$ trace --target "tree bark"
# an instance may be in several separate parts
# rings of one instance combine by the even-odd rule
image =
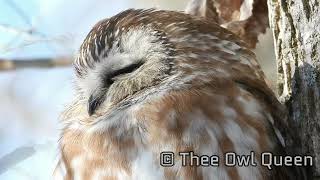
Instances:
[[[280,101],[286,104],[289,112],[289,120],[290,126],[296,131],[296,143],[294,147],[301,153],[313,155],[314,161],[312,169],[314,176],[320,176],[320,9],[319,0],[268,0],[269,16],[270,25],[274,35],[275,51],[277,60],[278,80],[278,92],[280,96]]]

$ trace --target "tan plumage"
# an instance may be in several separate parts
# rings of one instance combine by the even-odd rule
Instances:
[[[285,111],[265,82],[263,74],[252,52],[234,35],[218,25],[197,17],[177,12],[150,10],[127,10],[109,19],[103,20],[93,27],[81,47],[79,55],[74,64],[76,72],[76,88],[77,96],[64,113],[62,117],[64,125],[60,142],[61,159],[55,173],[63,172],[60,178],[69,179],[217,179],[225,180],[274,179],[301,179],[293,168],[275,167],[271,171],[261,165],[245,167],[225,167],[222,162],[220,167],[182,167],[177,156],[175,167],[160,167],[159,157],[162,151],[182,152],[193,151],[197,154],[217,155],[222,156],[227,152],[235,152],[239,154],[248,154],[252,151],[256,152],[255,159],[259,162],[261,152],[269,151],[278,154],[285,154],[281,134],[276,126],[286,128]]]

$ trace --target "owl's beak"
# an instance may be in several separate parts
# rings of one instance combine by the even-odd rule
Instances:
[[[99,94],[101,95],[97,94],[92,94],[89,98],[88,100],[87,109],[89,116],[90,116],[95,113],[95,112],[100,105],[101,105],[104,100],[105,99],[103,95]]]

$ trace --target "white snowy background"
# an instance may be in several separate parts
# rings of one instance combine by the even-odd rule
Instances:
[[[57,154],[57,142],[60,125],[58,121],[58,117],[64,106],[72,97],[72,84],[73,72],[71,66],[62,68],[38,69],[22,69],[10,71],[0,71],[0,180],[41,180],[50,179]],[[186,0],[76,0],[0,0],[0,59],[31,58],[71,56],[75,54],[81,42],[90,29],[97,21],[115,14],[128,8],[149,8],[154,7],[164,9],[183,10],[187,2]],[[272,45],[272,38],[270,33],[261,37],[263,43],[258,45],[257,52],[262,65],[269,78],[273,81],[275,76],[274,69],[275,65]],[[34,34],[25,33],[32,29]]]

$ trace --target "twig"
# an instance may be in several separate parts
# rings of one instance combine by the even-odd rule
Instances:
[[[25,22],[26,23],[31,26],[32,25],[30,19],[30,17],[28,17],[24,10],[17,5],[16,3],[11,0],[5,0],[4,2],[16,12]]]
[[[8,24],[5,24],[1,23],[0,26],[0,30],[5,32],[17,35],[23,35],[28,38],[33,39],[35,35],[35,31],[32,29],[22,29],[15,27],[12,26]]]
[[[73,57],[63,57],[61,58],[47,58],[27,59],[14,59],[8,60],[4,59],[0,59],[0,71],[15,70],[15,69],[28,68],[43,68],[62,67],[71,66]]]

